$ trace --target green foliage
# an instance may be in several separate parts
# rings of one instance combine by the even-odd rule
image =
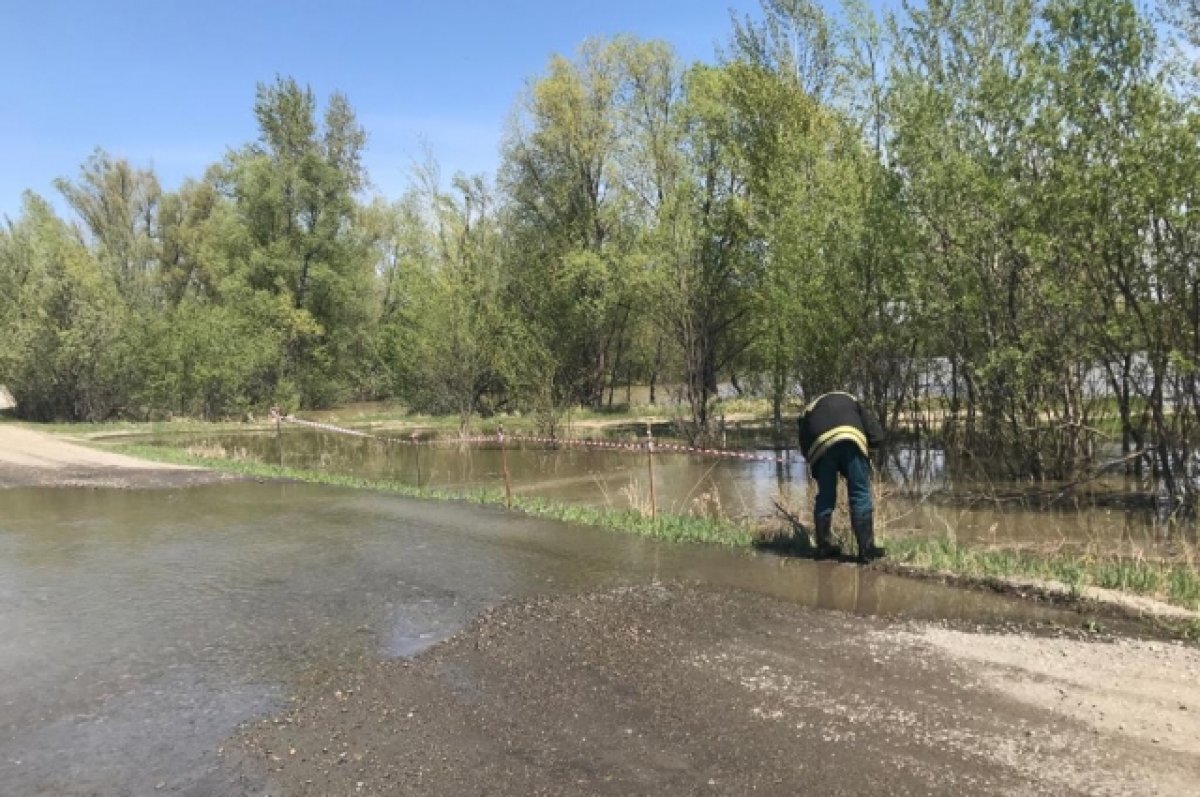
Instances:
[[[460,417],[460,428],[465,429],[474,412],[490,413],[510,400],[512,392],[519,391],[524,379],[523,360],[530,352],[524,348],[526,329],[519,319],[505,311],[504,300],[508,283],[502,261],[502,241],[491,191],[481,178],[456,177],[452,194],[444,191],[437,183],[436,169],[427,169],[421,196],[410,196],[409,203],[422,209],[416,213],[433,221],[432,229],[426,230],[414,216],[404,216],[400,223],[409,227],[409,240],[424,256],[393,266],[403,272],[405,291],[404,302],[390,310],[387,325],[394,362],[397,393],[416,409],[436,413],[453,412]]]
[[[355,371],[354,362],[369,352],[364,336],[372,290],[369,249],[352,229],[358,212],[355,195],[366,183],[360,160],[366,133],[359,127],[347,100],[337,93],[330,100],[319,124],[315,96],[293,79],[278,79],[274,85],[259,84],[255,108],[261,139],[231,156],[222,177],[223,189],[232,197],[237,227],[226,259],[231,272],[224,279],[233,280],[244,303],[264,305],[263,294],[280,299],[270,314],[282,337],[271,388],[285,401],[293,393],[301,406],[326,406],[355,393],[350,378]]]
[[[153,299],[153,268],[159,256],[156,228],[158,221],[158,208],[162,193],[155,175],[151,171],[136,170],[126,161],[114,159],[98,149],[82,168],[78,182],[57,179],[56,186],[81,219],[93,242],[92,250],[125,299],[138,302],[147,302]]]
[[[134,364],[138,378],[131,394],[138,418],[172,414],[188,417],[215,419],[262,406],[273,398],[271,375],[277,361],[279,335],[276,328],[264,321],[270,315],[247,313],[248,309],[191,301],[187,301],[162,314],[146,315],[133,320],[128,330],[129,337],[135,343],[138,355]]]
[[[1064,583],[1077,596],[1088,585],[1164,599],[1173,604],[1191,609],[1200,609],[1200,573],[1190,561],[1152,561],[1143,559],[1111,558],[1063,554],[1039,554],[1035,552],[984,548],[961,545],[951,537],[933,538],[902,538],[888,541],[889,552],[898,561],[937,571],[944,571],[966,576],[988,578],[1027,577]]]
[[[546,75],[532,84],[506,142],[499,183],[508,200],[504,222],[512,241],[506,264],[512,278],[507,290],[509,306],[517,313],[541,364],[529,398],[542,411],[556,414],[575,402],[599,407],[606,384],[620,364],[635,328],[632,310],[642,303],[637,295],[639,259],[635,251],[636,223],[646,213],[644,191],[658,191],[645,173],[634,173],[630,161],[647,156],[665,170],[670,146],[658,130],[635,141],[629,130],[664,118],[650,103],[670,101],[672,55],[662,46],[621,38],[611,41],[587,41],[576,61],[553,57]]]
[[[1187,476],[1200,440],[1200,275],[1200,123],[1191,0],[1166,0],[1161,19],[1131,0],[924,0],[881,20],[860,0],[838,11],[816,0],[763,0],[759,14],[735,19],[728,46],[714,64],[680,65],[668,44],[621,37],[589,41],[572,57],[554,56],[519,100],[496,177],[456,175],[444,185],[434,164],[417,171],[416,185],[398,200],[366,199],[365,133],[341,94],[323,103],[292,77],[259,85],[253,107],[259,136],[174,192],[164,191],[153,173],[98,151],[59,189],[74,217],[63,221],[35,197],[0,235],[0,374],[28,418],[227,416],[273,404],[316,408],[355,398],[399,398],[417,412],[454,412],[464,429],[477,416],[518,410],[552,431],[569,407],[611,408],[622,386],[650,385],[652,403],[680,402],[676,420],[696,438],[711,435],[719,385],[735,381],[750,399],[770,400],[777,423],[796,396],[846,388],[862,395],[886,422],[938,440],[1011,479],[1077,479],[1114,431],[1125,453],[1148,449],[1168,493],[1196,503],[1200,482]],[[1094,395],[1098,373],[1112,397]]]
[[[6,343],[0,349],[0,379],[10,387],[21,416],[38,420],[62,418],[93,420],[104,419],[120,408],[125,376],[122,372],[120,329],[126,314],[126,305],[94,256],[41,198],[27,193],[22,216],[0,243],[0,271],[11,293],[7,294],[7,308],[0,314],[4,327],[0,335]]]

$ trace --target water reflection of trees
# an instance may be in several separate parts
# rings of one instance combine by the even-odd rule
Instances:
[[[986,469],[973,469],[973,460],[938,445],[899,444],[888,448],[878,462],[880,497],[889,515],[902,521],[890,529],[975,535],[995,524],[997,539],[1036,540],[1049,545],[1060,539],[1153,544],[1194,535],[1194,525],[1172,513],[1176,506],[1148,472],[1140,477],[1109,470],[1082,482],[1008,481],[988,477]],[[464,493],[501,487],[499,450],[494,446],[384,444],[378,441],[291,429],[282,434],[286,465]],[[756,518],[774,516],[772,501],[780,495],[807,507],[809,482],[804,460],[791,450],[775,462],[741,462],[663,453],[655,458],[660,511]],[[645,455],[535,446],[513,446],[509,451],[514,489],[519,493],[570,503],[619,507],[636,504],[646,491]],[[279,454],[274,432],[162,437],[160,444],[204,450],[205,454],[275,463]],[[730,443],[744,444],[749,439],[741,436]]]

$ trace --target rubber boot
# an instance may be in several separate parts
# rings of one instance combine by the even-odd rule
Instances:
[[[873,512],[859,515],[852,515],[851,519],[853,531],[857,542],[858,554],[857,560],[861,563],[865,563],[882,558],[886,555],[885,549],[875,546],[873,528]]]
[[[815,558],[821,559],[839,558],[842,554],[842,550],[833,538],[832,529],[832,513],[815,518],[815,525],[816,547]]]

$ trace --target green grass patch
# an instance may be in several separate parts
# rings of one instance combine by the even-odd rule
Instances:
[[[733,397],[714,401],[711,413],[717,416],[724,414],[748,414],[763,418],[771,418],[772,410],[772,404],[770,399],[764,398],[742,397]],[[786,414],[793,414],[799,411],[803,407],[793,407],[789,405],[783,409]]]
[[[1089,555],[1047,554],[1007,549],[978,548],[960,545],[950,537],[927,538],[914,537],[887,540],[889,551],[896,561],[934,570],[946,571],[959,575],[985,578],[1026,577],[1065,583],[1076,596],[1088,585],[1157,598],[1188,609],[1200,610],[1200,574],[1190,562],[1098,557]]]
[[[673,542],[697,542],[740,547],[749,546],[755,538],[753,531],[746,525],[728,520],[668,514],[660,514],[652,518],[632,509],[611,509],[565,505],[540,499],[514,497],[512,506],[530,514],[568,522],[596,526]]]
[[[696,542],[739,547],[749,546],[755,537],[749,525],[724,519],[663,514],[652,518],[632,509],[610,509],[567,505],[535,498],[513,496],[512,507],[533,516],[604,528],[672,542]],[[129,444],[104,447],[128,455],[159,462],[199,466],[248,477],[277,480],[289,480],[343,487],[378,491],[415,498],[439,500],[461,500],[490,505],[503,505],[506,499],[500,490],[481,490],[464,493],[410,485],[395,481],[370,479],[318,470],[284,467],[253,461],[194,456],[182,450],[164,447]]]

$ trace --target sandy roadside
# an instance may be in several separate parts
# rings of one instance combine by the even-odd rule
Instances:
[[[0,424],[0,488],[29,486],[145,488],[185,486],[230,478],[222,474],[197,468],[169,464],[148,462],[120,454],[92,449],[45,433],[11,424]]]

